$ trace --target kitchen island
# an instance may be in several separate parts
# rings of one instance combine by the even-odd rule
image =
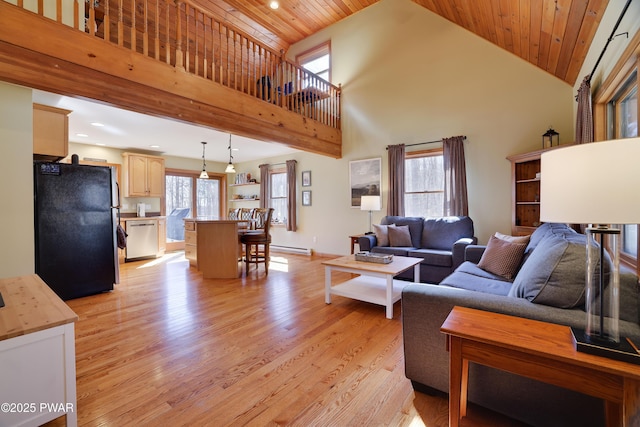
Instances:
[[[184,220],[185,226],[185,257],[189,260],[190,264],[202,272],[204,278],[239,278],[241,273],[241,246],[239,242],[239,231],[246,227],[247,221],[231,220],[221,220],[202,218],[188,218]]]
[[[0,400],[2,406],[0,413],[0,426],[26,425],[40,425],[65,415],[67,426],[77,426],[75,346],[74,324],[79,318],[36,274],[17,277],[0,279],[0,290],[5,306],[0,308]]]

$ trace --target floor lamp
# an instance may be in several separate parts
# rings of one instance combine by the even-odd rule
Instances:
[[[369,234],[372,233],[372,211],[379,211],[381,208],[381,196],[377,195],[366,195],[361,197],[361,204],[360,208],[364,211],[369,211]]]
[[[640,137],[575,145],[544,152],[541,157],[540,219],[545,222],[556,222],[576,224],[589,224],[587,234],[587,253],[585,301],[586,323],[584,330],[572,329],[578,351],[640,363],[640,358],[628,340],[619,336],[619,260],[620,230],[610,224],[640,224],[640,199],[636,193],[640,180],[640,170],[637,163],[640,156]],[[609,296],[609,305],[605,305],[605,291]]]

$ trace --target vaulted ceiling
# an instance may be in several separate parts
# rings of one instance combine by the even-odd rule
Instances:
[[[609,0],[411,0],[417,4],[470,31],[561,79],[570,84],[574,84]],[[379,0],[279,0],[280,6],[276,11],[269,7],[270,0],[191,0],[195,3],[232,23],[241,30],[277,50],[287,50],[289,46],[332,24],[377,2]]]

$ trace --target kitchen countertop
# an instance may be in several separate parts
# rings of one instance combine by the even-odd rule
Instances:
[[[33,274],[19,277],[0,279],[0,292],[5,303],[5,307],[0,307],[0,341],[77,321],[78,317],[49,287],[39,276]]]
[[[144,220],[151,220],[166,219],[166,216],[147,216],[145,217],[121,217],[121,221]]]

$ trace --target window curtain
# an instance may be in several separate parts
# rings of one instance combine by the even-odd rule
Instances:
[[[270,192],[269,168],[269,164],[259,164],[260,174],[260,203],[259,201],[260,208],[268,208],[268,203]]]
[[[443,138],[444,191],[444,216],[468,216],[468,211],[467,185],[466,178],[466,171],[464,151],[464,136],[456,136],[449,138]]]
[[[405,172],[405,145],[403,144],[387,146],[388,151],[389,173],[389,198],[387,206],[387,215],[394,216],[404,216],[404,204],[405,184],[404,180]]]
[[[590,79],[591,75],[587,75],[579,87],[576,99],[578,103],[577,109],[576,126],[576,143],[579,144],[593,142],[594,140],[594,129]]]
[[[297,231],[297,219],[296,214],[297,200],[296,196],[297,192],[296,181],[296,160],[286,160],[287,182],[287,188],[288,192],[287,199],[287,214],[288,220],[286,226],[287,231]]]

